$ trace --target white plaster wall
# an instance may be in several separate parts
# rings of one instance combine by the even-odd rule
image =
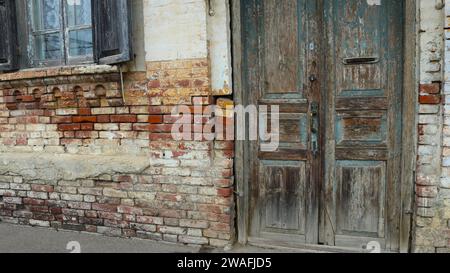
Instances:
[[[213,95],[226,95],[231,94],[232,69],[231,50],[231,22],[229,0],[211,0],[211,7],[214,14],[208,17],[207,24],[209,46],[211,65],[211,84]]]
[[[429,83],[438,81],[442,81],[443,76],[442,69],[443,64],[442,51],[444,41],[442,28],[444,28],[444,18],[443,13],[439,10],[442,0],[420,0],[420,49],[421,47],[420,62],[421,66],[420,71],[420,83]]]
[[[204,58],[208,57],[206,19],[207,21],[206,0],[144,0],[144,16],[146,61],[155,61],[185,59]]]

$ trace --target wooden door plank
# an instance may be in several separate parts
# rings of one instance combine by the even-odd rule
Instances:
[[[325,90],[327,110],[325,171],[322,238],[324,243],[331,245],[358,243],[359,237],[363,238],[370,234],[374,241],[383,240],[385,248],[395,251],[399,249],[400,194],[401,156],[402,77],[403,1],[395,0],[391,1],[383,0],[379,6],[369,6],[365,1],[347,0],[326,1],[325,12],[328,47],[326,66],[328,74],[328,83]],[[343,60],[349,59],[364,60],[372,56],[375,62],[348,63]],[[380,170],[375,172],[374,165]]]

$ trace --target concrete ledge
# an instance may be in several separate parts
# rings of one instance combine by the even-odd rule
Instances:
[[[106,174],[123,173],[140,173],[150,166],[150,162],[148,157],[140,156],[110,156],[88,155],[68,155],[40,153],[0,153],[0,174],[9,174],[22,176],[25,180],[72,180],[96,177]]]

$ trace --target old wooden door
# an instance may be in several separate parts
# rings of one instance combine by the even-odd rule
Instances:
[[[318,100],[320,92],[315,81],[317,74],[316,38],[318,33],[317,29],[316,0],[243,0],[242,5],[242,19],[244,81],[244,87],[247,105],[279,105],[280,109],[279,123],[280,139],[279,148],[273,152],[266,152],[261,149],[261,141],[248,142],[248,175],[250,199],[250,240],[262,241],[274,244],[293,244],[318,243],[318,197],[317,193],[319,164],[319,153],[313,154],[311,147],[311,120],[319,118],[313,116],[311,110],[315,111],[314,115],[318,115]],[[314,144],[318,149],[318,141]]]
[[[402,66],[403,30],[403,0],[333,0],[324,2],[327,41],[326,84],[324,89],[326,109],[324,137],[325,135],[323,206],[321,213],[323,227],[321,236],[322,242],[331,245],[347,247],[363,247],[371,241],[381,245],[382,249],[398,250],[399,244],[401,154],[401,128],[403,72]]]
[[[247,105],[280,105],[279,127],[280,139],[279,148],[272,152],[261,151],[262,141],[248,141],[244,152],[248,199],[248,233],[250,242],[289,246],[319,244],[342,247],[361,248],[373,241],[384,249],[394,250],[398,249],[400,165],[402,66],[402,0],[241,0],[242,56],[243,98]]]

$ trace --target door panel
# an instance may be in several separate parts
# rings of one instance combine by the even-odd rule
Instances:
[[[301,91],[298,87],[302,80],[302,67],[304,64],[303,60],[299,60],[298,55],[303,48],[302,38],[298,37],[302,24],[299,20],[299,13],[303,12],[302,7],[299,9],[297,1],[282,1],[280,5],[278,1],[272,0],[262,2],[263,10],[262,21],[264,32],[262,36],[263,42],[264,55],[263,59],[264,63],[263,67],[265,74],[265,88],[262,90],[267,94],[288,94],[293,93],[302,96]],[[297,33],[293,37],[292,33]]]
[[[242,0],[242,9],[244,49],[243,59],[245,96],[248,105],[267,106],[276,105],[280,106],[279,124],[280,142],[277,151],[267,152],[261,148],[262,141],[253,141],[248,143],[249,159],[249,190],[251,194],[250,207],[250,240],[265,240],[277,244],[318,242],[318,212],[317,201],[311,201],[312,187],[319,184],[312,181],[312,163],[310,151],[310,117],[309,113],[311,100],[307,75],[312,56],[307,50],[309,42],[308,37],[310,24],[308,18],[311,4],[316,2],[312,0],[263,0]]]
[[[326,31],[329,35],[326,68],[329,71],[325,93],[326,111],[325,151],[324,203],[322,213],[323,221],[321,241],[325,244],[344,247],[363,248],[369,241],[378,241],[383,248],[390,250],[398,250],[398,237],[400,186],[400,156],[402,77],[402,20],[403,0],[382,0],[379,5],[369,5],[367,1],[351,0],[324,1],[325,9]]]
[[[361,233],[371,237],[382,238],[384,235],[384,215],[386,167],[385,162],[379,161],[337,161],[336,166],[336,173],[337,221],[337,234],[348,235],[358,235]]]
[[[262,206],[264,210],[261,214],[265,216],[261,220],[261,232],[266,233],[275,233],[279,232],[293,234],[305,234],[305,193],[306,167],[304,162],[300,161],[260,161],[260,172],[262,179],[259,191],[265,199]]]

